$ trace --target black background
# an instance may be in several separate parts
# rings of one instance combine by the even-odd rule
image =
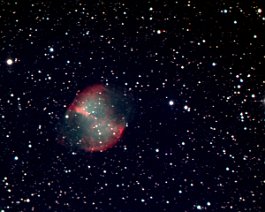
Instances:
[[[0,120],[1,128],[0,139],[1,161],[0,182],[0,209],[4,211],[194,211],[198,210],[221,211],[264,211],[264,113],[265,107],[264,78],[264,46],[265,20],[263,5],[257,2],[241,3],[224,1],[47,1],[0,1]],[[67,107],[73,100],[77,92],[98,83],[121,92],[130,100],[131,111],[123,138],[114,148],[102,153],[87,153],[62,146],[58,140],[58,132]],[[9,58],[15,62],[11,65],[6,64]],[[171,99],[175,104],[169,105]]]

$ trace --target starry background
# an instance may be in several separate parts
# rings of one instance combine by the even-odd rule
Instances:
[[[231,211],[264,211],[265,171],[264,119],[265,107],[264,72],[265,10],[261,2],[255,1],[238,2],[225,0],[215,1],[105,1],[80,0],[72,1],[8,1],[0,0],[0,122],[1,126],[0,141],[0,211],[7,211]],[[131,111],[123,138],[114,148],[102,153],[86,153],[68,148],[58,143],[58,132],[67,107],[74,100],[77,91],[98,83],[120,90],[130,101]]]

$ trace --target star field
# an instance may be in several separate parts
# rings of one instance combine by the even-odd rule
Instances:
[[[265,24],[264,7],[261,2],[233,2],[225,0],[200,2],[195,0],[181,1],[71,1],[6,1],[0,0],[0,122],[1,126],[0,141],[0,211],[207,211],[264,211],[265,171],[265,88]],[[59,138],[67,115],[67,109],[79,92],[97,83],[120,93],[116,103],[120,101],[127,105],[125,129],[119,142],[112,148],[102,152],[87,152],[64,145]],[[118,104],[108,106],[118,110]]]

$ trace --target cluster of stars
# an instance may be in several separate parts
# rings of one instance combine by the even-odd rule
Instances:
[[[0,101],[0,115],[2,131],[0,140],[2,176],[0,211],[38,211],[45,207],[53,211],[83,210],[122,211],[130,210],[135,211],[202,211],[207,210],[264,211],[263,201],[265,180],[262,172],[264,165],[264,118],[265,104],[264,55],[261,51],[265,44],[264,32],[265,24],[264,7],[258,2],[196,2],[190,0],[184,3],[178,1],[137,3],[115,2],[65,2],[59,5],[55,2],[39,2],[28,4],[3,1],[0,9],[2,29],[1,49],[2,55]],[[74,97],[85,87],[98,83],[108,88],[115,88],[110,96],[114,96],[111,102],[105,101],[103,92],[98,92],[97,98],[71,104]],[[119,138],[124,135],[115,147],[97,153],[85,152],[83,147],[94,142],[93,150],[104,143],[106,137]],[[92,97],[93,89],[84,94]],[[104,108],[112,109],[106,112]]]

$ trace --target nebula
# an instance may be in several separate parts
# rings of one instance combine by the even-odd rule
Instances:
[[[78,93],[74,100],[67,109],[64,119],[64,133],[63,139],[64,143],[69,144],[69,145],[88,152],[102,152],[114,146],[119,141],[122,136],[126,126],[126,120],[124,107],[122,107],[123,97],[120,93],[113,91],[98,83],[97,85],[91,86]]]

